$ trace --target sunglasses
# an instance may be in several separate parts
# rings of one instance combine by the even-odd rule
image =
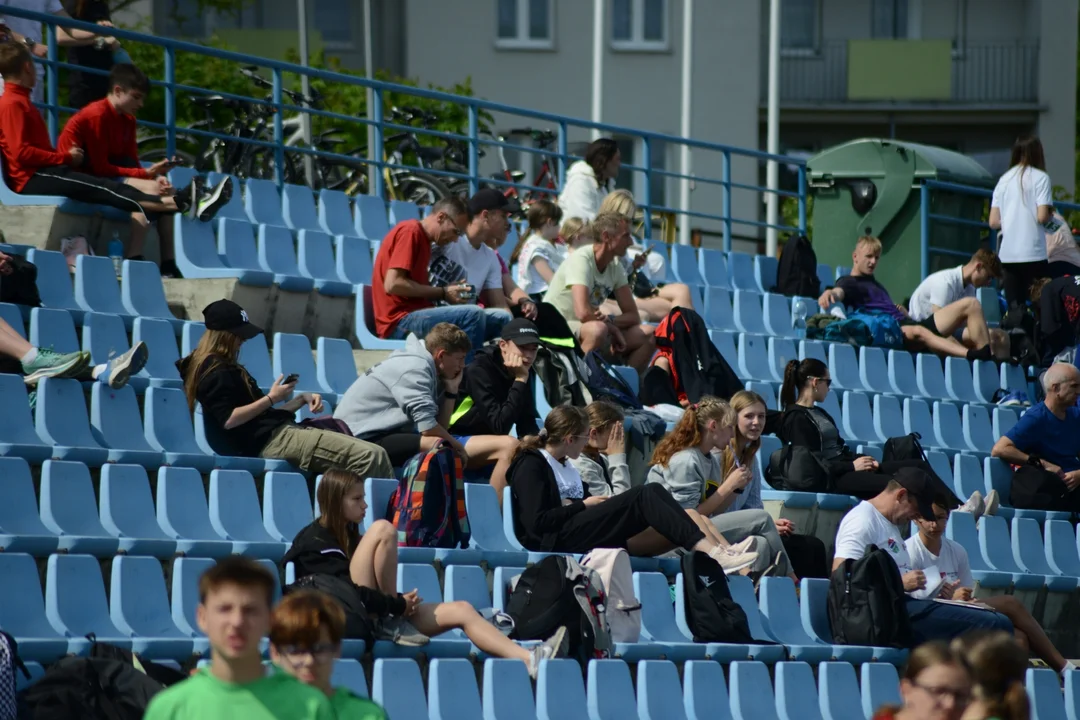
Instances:
[[[830,378],[811,377],[810,379],[819,381],[827,386],[831,387],[832,379]]]

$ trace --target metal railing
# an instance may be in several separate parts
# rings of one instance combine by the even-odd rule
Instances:
[[[558,160],[557,178],[563,182],[569,164],[578,158],[567,152],[571,131],[584,140],[594,129],[602,134],[638,140],[644,158],[649,158],[651,144],[659,142],[670,148],[686,145],[694,150],[695,159],[720,155],[720,175],[686,174],[654,168],[647,162],[640,165],[623,164],[624,168],[645,179],[635,197],[645,213],[644,234],[651,235],[653,213],[676,213],[685,223],[697,219],[720,225],[724,249],[729,251],[736,231],[756,238],[759,230],[773,226],[782,232],[806,232],[806,194],[805,161],[796,158],[566,116],[420,88],[379,81],[328,70],[312,68],[117,28],[107,31],[120,40],[158,46],[164,55],[164,77],[150,77],[153,86],[166,94],[164,124],[140,121],[141,125],[165,131],[168,154],[176,151],[177,133],[256,145],[274,153],[275,180],[281,185],[286,151],[354,165],[358,158],[300,145],[284,145],[282,121],[283,113],[302,113],[340,123],[373,127],[373,141],[367,149],[366,163],[378,168],[370,192],[379,197],[387,196],[383,170],[418,170],[384,160],[384,138],[393,133],[410,132],[423,136],[462,141],[467,144],[467,173],[425,167],[422,171],[434,176],[468,181],[470,194],[482,184],[551,193],[550,189],[480,175],[480,149],[498,147],[533,154],[553,154]],[[216,94],[273,108],[272,137],[266,141],[177,126],[177,102],[185,95],[205,95]],[[185,63],[190,55],[216,58],[243,66],[256,65],[272,74],[271,100],[225,93],[212,89],[181,84],[177,80],[178,55],[183,53]],[[297,106],[283,100],[288,81],[306,74],[307,78],[371,88],[373,121],[328,110]],[[75,111],[59,105],[59,69],[107,73],[61,61],[56,36],[57,26],[101,33],[100,26],[67,18],[33,12],[6,6],[2,14],[42,21],[49,54],[43,62],[46,69],[46,101],[43,107],[54,142],[60,126],[60,115]],[[467,112],[466,135],[395,124],[384,120],[388,92],[461,105]],[[483,112],[510,115],[557,127],[557,146],[554,152],[484,137],[480,131],[480,117]],[[653,202],[651,190],[653,177],[718,187],[720,191],[720,211],[702,209],[703,201],[685,210]],[[758,166],[772,160],[796,169],[799,189],[771,191],[764,186],[733,179],[733,164],[749,161]],[[762,199],[767,192],[798,200],[798,225],[771,225],[761,220]],[[754,202],[739,203],[749,211],[736,216],[732,195],[753,192]]]

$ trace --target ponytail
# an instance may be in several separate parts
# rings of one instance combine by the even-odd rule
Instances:
[[[544,425],[536,435],[530,435],[521,439],[511,458],[511,464],[523,452],[540,450],[550,441],[558,442],[569,436],[587,434],[589,427],[589,416],[583,408],[579,408],[568,405],[561,405],[551,410],[545,419]]]
[[[805,387],[811,378],[818,378],[825,377],[828,373],[828,368],[824,362],[814,358],[806,358],[801,361],[791,359],[785,367],[783,384],[781,389],[780,400],[782,408],[786,408],[791,405],[796,403],[799,395]]]
[[[988,717],[997,718],[1001,720],[1030,720],[1030,710],[1029,699],[1023,682],[1015,680],[1008,687],[1003,695],[983,701]]]

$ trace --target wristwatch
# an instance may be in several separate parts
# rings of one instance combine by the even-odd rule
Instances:
[[[28,37],[24,37],[23,42],[32,53],[37,44],[32,38]]]

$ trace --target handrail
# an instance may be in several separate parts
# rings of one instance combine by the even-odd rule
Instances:
[[[598,130],[608,135],[639,139],[643,158],[649,158],[653,143],[688,147],[704,153],[720,154],[720,178],[692,172],[688,174],[655,168],[648,162],[623,166],[643,181],[635,197],[645,213],[645,238],[651,235],[651,214],[660,210],[710,222],[723,228],[724,250],[730,250],[735,226],[757,229],[773,227],[783,232],[806,232],[806,187],[805,160],[751,149],[563,115],[490,101],[284,62],[116,27],[108,29],[108,34],[119,39],[160,47],[164,53],[164,77],[150,79],[165,92],[165,124],[139,121],[143,126],[164,129],[167,153],[175,153],[178,132],[272,149],[277,183],[282,184],[286,151],[331,160],[360,160],[312,147],[286,146],[283,134],[283,112],[303,113],[373,128],[373,141],[364,162],[377,168],[371,193],[385,197],[383,169],[421,169],[385,161],[383,153],[386,131],[407,131],[467,144],[466,173],[423,168],[422,173],[468,181],[470,194],[482,184],[527,188],[531,186],[481,176],[478,150],[484,146],[516,149],[528,153],[543,153],[557,160],[556,179],[562,184],[570,164],[579,158],[568,151],[569,130]],[[177,127],[177,98],[183,94],[213,92],[177,82],[177,53],[200,55],[271,71],[271,99],[224,94],[245,102],[271,106],[275,110],[266,140],[239,138],[208,130]],[[297,106],[283,98],[286,74],[372,89],[372,121],[331,111]],[[461,105],[468,111],[467,133],[463,134],[393,124],[384,117],[385,93],[394,93]],[[86,30],[100,35],[103,29],[94,23],[5,6],[0,14],[40,21],[44,25],[48,56],[40,62],[46,67],[46,118],[53,141],[58,136],[61,113],[72,111],[59,105],[58,69],[73,67],[59,58],[56,27]],[[486,138],[478,131],[481,112],[508,114],[551,125],[558,138],[555,147],[545,150]],[[670,209],[650,196],[654,179],[679,181],[686,180],[720,186],[721,210],[693,205],[687,211]],[[762,162],[773,160],[795,169],[799,190],[774,190],[733,178],[732,165],[735,157]],[[798,226],[761,222],[761,202],[739,200],[743,216],[735,216],[733,197],[734,190],[749,190],[760,195],[770,192],[798,202]]]

